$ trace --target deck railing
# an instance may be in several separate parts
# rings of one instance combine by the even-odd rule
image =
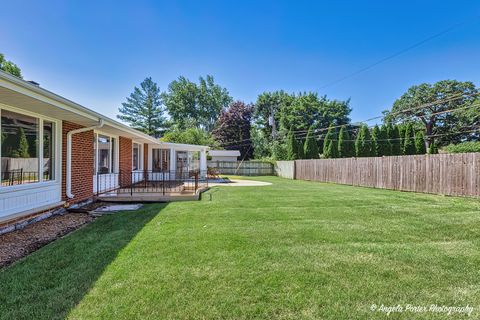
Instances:
[[[96,184],[97,196],[104,193],[115,192],[122,195],[144,193],[155,193],[165,195],[175,193],[195,193],[200,189],[208,186],[208,181],[207,172],[197,170],[185,172],[171,171],[163,171],[141,170],[143,171],[124,172],[105,174],[98,174],[96,178]]]

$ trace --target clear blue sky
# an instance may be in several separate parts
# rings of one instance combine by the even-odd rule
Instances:
[[[128,1],[56,1],[10,1],[2,3],[0,14],[0,51],[20,66],[26,79],[38,81],[43,87],[114,118],[120,104],[145,77],[151,76],[164,91],[169,82],[181,75],[196,81],[200,75],[212,74],[218,83],[228,88],[233,98],[254,103],[258,94],[266,90],[283,89],[290,92],[310,90],[338,99],[351,98],[352,120],[357,121],[378,115],[411,85],[445,79],[470,80],[480,85],[480,3],[476,1],[318,1],[244,1]],[[468,22],[446,34],[357,76],[320,90],[323,85],[351,73],[460,22]]]

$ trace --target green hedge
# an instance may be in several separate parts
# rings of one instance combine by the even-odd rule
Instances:
[[[444,151],[448,153],[461,153],[476,152],[480,152],[480,142],[462,142],[464,143],[455,144],[451,144],[445,147]]]

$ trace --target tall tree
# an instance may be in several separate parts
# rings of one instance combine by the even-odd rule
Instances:
[[[227,107],[233,100],[229,94],[228,90],[215,83],[213,76],[207,74],[206,78],[199,77],[198,94],[198,113],[201,123],[205,130],[210,131],[214,128],[219,113]],[[250,119],[251,115],[248,115]],[[249,111],[250,114],[253,112]]]
[[[355,143],[356,156],[359,157],[368,157],[372,155],[372,141],[370,133],[370,131],[367,125],[362,125],[358,132],[357,137]]]
[[[213,76],[207,75],[206,79],[200,76],[198,85],[182,76],[170,83],[166,92],[162,93],[161,97],[175,126],[182,130],[192,126],[208,131],[212,130],[221,111],[226,108],[232,100],[227,89],[215,84]]]
[[[317,143],[314,134],[313,128],[311,127],[310,127],[307,133],[306,139],[304,145],[304,154],[306,159],[318,159],[319,157],[319,151]]]
[[[376,157],[382,155],[380,151],[379,141],[378,140],[380,137],[380,128],[376,124],[372,130],[371,138],[372,140],[372,146],[371,155]]]
[[[421,154],[426,154],[426,147],[425,142],[424,135],[423,131],[417,131],[415,134],[415,144],[416,154],[423,155]]]
[[[408,123],[405,128],[405,134],[403,150],[403,154],[406,155],[414,155],[416,152],[415,147],[414,136],[414,132],[412,123]]]
[[[354,144],[352,140],[346,127],[342,126],[339,133],[338,146],[338,155],[340,158],[353,157],[355,154]]]
[[[162,136],[160,140],[167,142],[188,144],[209,146],[215,148],[220,147],[217,141],[212,137],[211,133],[205,131],[205,130],[193,127],[185,130],[181,130],[176,127],[173,127],[167,132]]]
[[[287,160],[296,160],[298,157],[298,148],[296,139],[294,134],[292,130],[290,130],[287,136],[287,143],[286,147],[287,155]]]
[[[391,145],[389,140],[388,129],[387,125],[382,125],[380,129],[378,141],[377,142],[379,146],[379,156],[387,156],[391,155]]]
[[[304,145],[304,141],[300,138],[299,137],[296,141],[297,149],[297,159],[305,159]]]
[[[424,83],[410,87],[400,98],[395,101],[390,112],[386,112],[385,121],[415,121],[423,124],[428,144],[433,141],[432,135],[437,134],[447,134],[446,136],[439,137],[438,140],[441,145],[445,145],[451,142],[455,138],[465,138],[465,136],[447,135],[448,133],[457,131],[459,123],[459,118],[469,110],[467,109],[448,112],[445,111],[471,106],[477,97],[478,90],[472,82],[462,82],[454,80],[443,80],[432,84]]]
[[[332,124],[329,128],[324,140],[323,153],[324,158],[337,158],[338,156],[338,143],[335,129]]]
[[[158,137],[165,128],[166,119],[164,115],[164,110],[160,95],[160,90],[155,82],[149,77],[140,84],[140,88],[135,87],[134,90],[119,109],[120,114],[116,116],[121,120],[127,122],[130,126],[147,134],[153,136]]]
[[[22,78],[21,69],[14,63],[5,59],[4,55],[0,53],[0,70],[4,71],[17,77]]]
[[[246,104],[240,101],[235,101],[229,105],[227,109],[223,110],[217,122],[217,127],[211,132],[216,141],[224,148],[228,150],[240,150],[242,158],[249,159],[253,156],[253,150],[250,138],[251,128],[251,123],[253,111],[253,104]]]
[[[389,137],[391,144],[391,155],[397,156],[403,154],[402,140],[404,140],[400,138],[400,130],[398,125],[390,125]]]
[[[330,125],[335,126],[350,123],[349,115],[351,111],[348,101],[329,100],[326,96],[318,97],[318,93],[309,92],[307,93],[301,93],[297,95],[291,95],[291,100],[281,105],[279,118],[280,130],[287,128],[292,128],[295,130],[303,130],[306,132],[312,125],[314,129],[324,128]]]

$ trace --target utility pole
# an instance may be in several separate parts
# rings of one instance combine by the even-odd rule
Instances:
[[[270,112],[269,123],[272,128],[272,137],[274,141],[276,138],[276,124],[274,116],[274,109],[273,105],[270,105]]]

